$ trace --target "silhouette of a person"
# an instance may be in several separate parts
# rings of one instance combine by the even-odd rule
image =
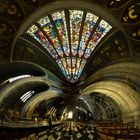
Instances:
[[[48,121],[50,129],[52,128],[52,118],[49,114],[48,119]]]

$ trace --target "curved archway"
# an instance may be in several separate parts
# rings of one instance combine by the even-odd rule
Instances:
[[[48,100],[55,97],[59,97],[60,95],[58,91],[54,90],[50,90],[43,92],[35,96],[28,101],[24,106],[21,113],[21,118],[24,118],[26,115],[26,118],[31,118],[33,112],[36,107],[39,103],[45,99],[46,100]]]
[[[131,88],[126,84],[121,82],[115,81],[101,81],[103,82],[98,82],[93,84],[89,86],[83,90],[81,92],[81,96],[85,94],[89,94],[93,92],[98,92],[104,94],[105,94],[114,100],[119,106],[120,104],[120,108],[123,114],[122,114],[126,121],[128,118],[128,120],[134,118],[137,122],[137,117],[140,112],[138,112],[138,109],[140,105],[139,102],[140,95],[134,90]]]

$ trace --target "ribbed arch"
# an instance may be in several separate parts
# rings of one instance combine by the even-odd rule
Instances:
[[[85,83],[87,84],[91,84],[90,83],[104,79],[114,78],[115,80],[115,78],[118,79],[120,78],[120,80],[124,80],[125,82],[125,80],[129,82],[129,80],[133,81],[134,83],[139,84],[140,82],[140,72],[139,74],[140,68],[140,64],[138,63],[133,63],[127,62],[129,63],[119,63],[108,66],[102,69],[95,73],[89,78],[87,80]]]
[[[138,109],[140,105],[139,102],[140,95],[134,90],[128,86],[128,85],[121,82],[115,81],[103,81],[101,82],[97,82],[89,86],[83,90],[81,92],[81,96],[84,95],[89,94],[93,92],[97,92],[102,93],[108,96],[113,99],[115,103],[116,102],[123,113],[122,116],[123,114],[123,116],[127,114],[127,115],[129,114],[130,115],[131,113],[131,116],[135,117],[136,114],[133,111]]]
[[[90,59],[91,54],[99,43],[105,37],[109,35],[110,30],[116,29],[120,30],[125,34],[124,30],[120,23],[116,19],[116,18],[112,16],[110,12],[108,12],[103,8],[95,4],[88,3],[83,1],[76,0],[68,1],[63,1],[63,0],[58,3],[56,2],[48,4],[38,9],[38,12],[33,13],[20,28],[16,37],[15,40],[21,35],[27,33],[40,43],[42,47],[46,49],[59,67],[66,78],[70,83],[74,83],[78,81],[83,70],[86,65],[87,60]],[[14,49],[14,43],[13,45],[13,51]]]
[[[3,102],[4,104],[8,103],[10,107],[10,102],[14,102],[18,99],[16,98],[20,98],[25,92],[22,91],[26,91],[31,88],[43,85],[46,85],[46,87],[51,87],[50,83],[48,82],[50,81],[45,80],[45,82],[43,77],[28,77],[30,78],[26,78],[20,79],[11,83],[10,83],[4,87],[1,91],[0,98],[0,102],[2,106]]]
[[[55,90],[50,90],[52,89],[48,90],[39,94],[35,96],[29,100],[27,102],[24,106],[21,112],[21,118],[31,118],[32,116],[33,111],[34,111],[37,106],[41,101],[46,100],[46,101],[50,99],[55,97],[59,97],[61,95],[59,91]]]

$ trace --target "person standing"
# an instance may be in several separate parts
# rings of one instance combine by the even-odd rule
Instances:
[[[49,115],[48,117],[48,121],[50,129],[52,128],[52,116]]]

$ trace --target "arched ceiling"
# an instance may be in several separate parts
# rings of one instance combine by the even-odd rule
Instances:
[[[106,41],[103,41],[97,45],[97,49],[94,50],[90,58],[86,63],[87,67],[83,70],[87,72],[81,74],[80,80],[82,80],[89,76],[96,70],[112,62],[115,63],[114,61],[118,60],[118,58],[123,58],[131,56],[139,56],[139,10],[138,12],[139,6],[139,1],[136,2],[132,0],[126,1],[128,2],[122,0],[118,1],[113,0],[95,1],[89,1],[88,0],[89,4],[84,0],[81,2],[76,0],[75,4],[71,4],[68,0],[67,2],[62,1],[58,1],[52,6],[53,1],[37,0],[33,1],[31,0],[27,1],[25,0],[13,1],[15,2],[1,0],[1,10],[0,15],[1,13],[0,20],[1,30],[0,39],[1,43],[0,48],[0,57],[1,63],[10,61],[10,53],[12,48],[13,40],[17,35],[17,30],[19,34],[23,34],[23,30],[27,30],[27,27],[31,26],[35,22],[37,18],[45,16],[45,9],[51,15],[55,9],[60,9],[68,7],[69,9],[72,7],[79,7],[84,11],[88,11],[96,15],[102,19],[104,19],[108,22],[110,22],[112,26],[117,29],[109,34],[111,35],[103,39]],[[32,62],[39,64],[45,67],[48,65],[50,65],[48,69],[54,73],[59,69],[54,62],[50,61],[53,59],[47,57],[42,54],[36,52],[36,50],[29,45],[30,47],[22,47],[21,43],[18,42],[18,46],[21,48],[16,49],[13,59]],[[64,78],[62,73],[60,69],[59,72],[60,78],[64,79]],[[43,55],[41,63],[39,60],[41,56]],[[36,16],[35,11],[39,11]],[[22,23],[25,26],[21,28]],[[24,24],[23,23],[25,21],[29,21]],[[21,56],[21,52],[25,52]],[[51,6],[53,8],[46,8]],[[72,6],[76,4],[78,6]],[[120,28],[121,32],[119,33]]]
[[[52,91],[38,91],[42,94],[35,95],[26,102],[24,107],[32,105],[31,101],[34,101],[34,105],[36,105],[44,99],[42,98],[48,98],[48,100],[52,97],[58,96],[58,94],[63,92],[72,95],[83,92],[77,96],[88,106],[91,112],[92,100],[90,103],[89,95],[96,92],[100,94],[102,99],[105,96],[109,96],[109,99],[114,102],[114,106],[118,107],[124,115],[123,117],[127,117],[131,114],[136,119],[140,114],[138,110],[140,105],[139,100],[139,90],[140,92],[139,84],[140,52],[140,1],[130,0],[75,0],[66,0],[68,1],[60,0],[56,1],[52,0],[18,0],[14,1],[8,0],[0,0],[0,61],[2,68],[6,63],[15,62],[10,64],[16,67],[14,68],[9,65],[8,69],[0,69],[1,72],[5,71],[5,76],[1,77],[0,81],[10,78],[10,76],[16,76],[15,72],[19,71],[19,74],[28,73],[35,76],[42,76],[40,77],[31,77],[26,79],[22,79],[9,84],[4,87],[0,95],[0,100],[2,104],[7,98],[7,104],[11,96],[16,90],[16,85],[22,92],[13,101],[15,103],[16,99],[25,94],[26,86],[45,85],[53,91],[56,89],[56,92],[52,93],[52,96],[44,93]],[[37,38],[37,34],[40,30],[45,40],[53,49],[52,51],[41,46],[45,45]],[[77,42],[72,42],[72,37],[78,37]],[[84,62],[82,67],[77,70],[78,60],[80,65]],[[53,36],[48,36],[49,32],[57,34]],[[74,53],[73,44],[76,45],[76,54]],[[64,26],[63,30],[57,26],[57,24]],[[84,53],[80,56],[80,47]],[[22,64],[25,66],[16,66],[16,63]],[[99,102],[100,110],[104,109]],[[33,33],[32,31],[33,25],[35,26]],[[87,45],[85,39],[89,39]],[[60,12],[58,18],[56,13]],[[99,24],[103,21],[106,24]],[[76,96],[69,96],[73,99]],[[63,10],[65,17],[62,16]],[[80,16],[74,13],[82,14]],[[86,33],[90,33],[90,35],[83,34]],[[108,25],[109,29],[105,30]],[[50,29],[46,29],[49,25]],[[87,49],[89,53],[85,53]],[[62,62],[60,66],[59,60]],[[33,69],[35,73],[31,73]],[[10,74],[6,77],[6,73]],[[63,31],[64,34],[59,34]],[[91,46],[88,45],[91,41]],[[47,19],[43,20],[45,16]],[[98,38],[96,41],[93,39]],[[63,39],[67,36],[67,39]],[[133,112],[134,109],[137,112]],[[88,14],[90,18],[88,19]],[[91,16],[93,20],[92,23]],[[4,88],[9,86],[9,88]]]
[[[112,27],[106,21],[99,19],[102,17],[98,17],[93,14],[86,11],[80,10],[72,10],[64,9],[66,10],[61,10],[48,15],[43,17],[37,21],[28,29],[26,33],[32,37],[41,44],[41,46],[45,48],[57,64],[66,78],[69,82],[74,83],[78,81],[84,67],[92,52],[96,47],[98,44],[106,34],[110,31]]]

